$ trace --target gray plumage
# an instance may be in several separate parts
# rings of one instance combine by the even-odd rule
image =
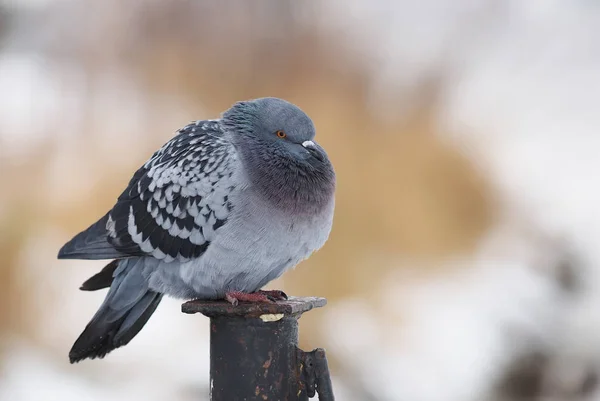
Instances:
[[[129,342],[145,324],[164,295],[185,299],[222,299],[228,291],[255,292],[324,245],[331,230],[334,207],[335,173],[325,151],[313,141],[315,130],[311,119],[296,106],[278,98],[264,98],[235,104],[218,120],[193,122],[180,130],[137,171],[115,205],[104,217],[68,242],[59,252],[59,258],[84,259],[116,259],[81,286],[86,291],[111,286],[105,300],[70,352],[71,362],[103,356],[112,350]]]

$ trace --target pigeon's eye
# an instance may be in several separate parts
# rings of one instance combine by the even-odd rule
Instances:
[[[286,134],[284,131],[279,130],[277,131],[276,132],[277,137],[282,138],[286,138],[287,135]]]

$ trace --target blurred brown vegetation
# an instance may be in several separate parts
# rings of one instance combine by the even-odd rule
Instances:
[[[318,130],[317,139],[328,151],[338,173],[337,207],[333,232],[325,248],[283,279],[289,294],[326,296],[330,302],[352,295],[368,299],[378,278],[401,264],[394,261],[402,259],[438,259],[470,251],[492,218],[487,186],[480,175],[458,151],[437,139],[435,115],[436,84],[424,83],[420,97],[412,99],[410,111],[398,108],[398,116],[380,122],[367,108],[369,78],[367,64],[323,30],[296,17],[300,7],[291,2],[276,2],[277,7],[268,8],[240,1],[235,8],[212,2],[210,6],[191,2],[153,3],[129,7],[122,13],[100,13],[117,5],[88,4],[90,11],[85,14],[89,30],[72,37],[68,26],[63,27],[61,46],[50,47],[49,57],[78,65],[92,82],[109,69],[125,70],[144,90],[143,96],[158,99],[164,96],[181,98],[190,109],[203,110],[202,115],[189,115],[188,120],[215,117],[236,100],[265,96],[283,97],[301,106],[313,119]],[[93,190],[72,188],[68,174],[49,182],[48,174],[65,144],[58,141],[52,131],[60,128],[60,124],[50,125],[46,138],[33,144],[25,158],[0,154],[0,237],[0,332],[20,330],[34,338],[35,322],[30,322],[27,306],[28,283],[18,279],[22,249],[28,238],[42,225],[56,226],[73,235],[100,216],[110,206],[135,169],[179,127],[172,126],[166,131],[160,114],[148,115],[142,142],[116,159],[108,150],[119,147],[118,141],[98,149],[98,133],[91,127],[94,102],[84,103],[81,134],[67,148],[75,152],[66,171],[89,170]],[[53,254],[48,254],[48,268],[62,274]],[[311,316],[304,318],[303,331],[311,340]],[[60,193],[52,202],[45,198],[49,191]],[[49,188],[63,183],[65,188]]]

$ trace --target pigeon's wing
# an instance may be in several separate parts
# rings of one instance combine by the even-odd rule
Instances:
[[[148,256],[167,261],[175,260],[186,261],[196,258],[203,254],[213,239],[216,231],[226,223],[232,209],[229,196],[234,189],[233,174],[238,165],[237,152],[224,137],[218,121],[198,121],[181,129],[177,135],[154,154],[135,174],[111,211],[97,223],[77,236],[62,249],[77,248],[72,243],[80,236],[79,245],[93,244],[88,249],[76,249],[79,259],[87,252],[86,259],[92,259],[95,252],[103,258],[112,251],[115,256],[109,257]]]
[[[61,248],[58,254],[58,259],[112,259],[123,258],[129,256],[118,251],[108,242],[106,226],[108,221],[109,214],[108,213],[87,229],[78,234]]]

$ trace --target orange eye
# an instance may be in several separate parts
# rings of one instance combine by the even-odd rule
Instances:
[[[286,133],[280,130],[276,132],[276,135],[280,138],[285,138],[287,136]]]

